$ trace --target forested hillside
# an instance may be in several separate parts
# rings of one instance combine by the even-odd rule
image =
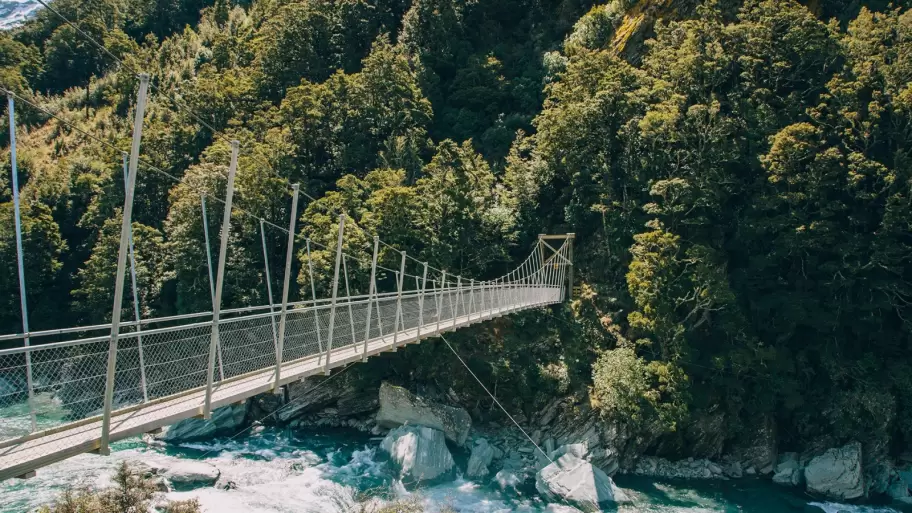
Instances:
[[[114,147],[103,144],[22,103],[17,108],[27,273],[33,330],[104,321],[110,316],[123,189],[121,151],[128,150],[137,68],[150,73],[154,82],[141,153],[163,173],[140,167],[134,221],[139,287],[144,317],[210,309],[198,192],[223,195],[230,139],[242,141],[235,205],[284,227],[290,203],[281,176],[320,200],[306,203],[298,235],[329,245],[335,236],[335,212],[346,211],[359,226],[417,257],[464,276],[493,277],[526,253],[539,232],[576,232],[576,276],[581,292],[568,307],[481,324],[459,340],[471,363],[513,408],[530,414],[555,395],[586,391],[607,423],[619,421],[639,435],[638,448],[686,455],[694,446],[686,428],[698,419],[717,418],[727,444],[766,418],[775,424],[782,448],[860,439],[870,454],[901,453],[912,443],[912,14],[904,3],[764,0],[670,1],[506,0],[215,0],[57,0],[53,5],[125,63],[120,65],[47,10],[13,32],[0,33],[0,83]],[[236,212],[224,303],[233,306],[266,303],[258,222]],[[0,221],[0,327],[5,333],[20,330],[9,176],[8,121],[3,117]],[[391,371],[477,393],[460,370],[427,343],[400,354]],[[273,280],[281,282],[285,235],[267,231]],[[217,234],[221,204],[209,203],[210,233]],[[309,290],[305,274],[296,272],[298,288]]]

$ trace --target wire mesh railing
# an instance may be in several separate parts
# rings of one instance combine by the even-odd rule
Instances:
[[[467,283],[435,281],[416,290],[337,298],[335,303],[323,300],[293,303],[287,308],[281,362],[288,363],[315,356],[325,365],[331,364],[332,351],[352,346],[365,355],[368,342],[378,340],[398,344],[521,309],[557,302],[564,298],[563,273],[569,263],[557,263],[563,249],[535,270],[521,273],[509,279]],[[9,427],[0,432],[0,442],[29,434],[27,415],[35,412],[41,429],[102,415],[110,337],[103,336],[4,350],[0,350],[0,408],[7,410],[5,418]],[[213,319],[194,322],[198,317],[187,316],[185,324],[121,333],[118,343],[113,392],[114,411],[129,408],[206,386]],[[278,339],[274,327],[281,322],[281,309],[260,309],[220,319],[217,359],[213,371],[217,385],[258,371],[271,370],[277,366]],[[35,397],[29,402],[26,375],[31,369]]]

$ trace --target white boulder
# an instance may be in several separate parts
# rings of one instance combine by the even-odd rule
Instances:
[[[443,432],[428,427],[404,425],[392,430],[380,444],[380,451],[388,456],[393,467],[399,474],[400,479],[409,484],[425,483],[439,481],[452,478],[455,470],[455,463],[447,447]]]
[[[168,428],[159,438],[168,443],[179,443],[209,439],[215,436],[223,434],[232,434],[243,427],[246,415],[246,404],[234,404],[213,410],[211,419],[190,418],[180,421]]]
[[[206,486],[211,486],[216,483],[220,475],[219,469],[212,465],[204,462],[192,461],[183,461],[169,467],[163,475],[177,489],[185,489]]]
[[[549,500],[563,502],[578,508],[589,511],[613,504],[619,500],[621,495],[608,475],[596,467],[568,452],[551,464],[539,471],[536,475],[536,488],[540,494]]]
[[[824,495],[831,498],[842,500],[860,498],[864,493],[864,486],[862,470],[862,454],[861,443],[854,442],[839,448],[832,448],[811,460],[803,471],[807,486],[807,491]]]

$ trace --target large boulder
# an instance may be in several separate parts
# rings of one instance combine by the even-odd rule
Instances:
[[[804,475],[809,492],[821,494],[831,498],[842,500],[859,498],[864,494],[864,486],[862,474],[862,452],[860,443],[854,442],[839,448],[831,448],[815,458],[811,459],[804,470]]]
[[[405,424],[424,426],[442,431],[446,438],[461,446],[465,444],[471,425],[471,418],[466,410],[432,403],[426,401],[412,394],[406,389],[384,382],[381,386],[379,395],[380,403],[380,409],[376,417],[377,424],[383,427],[392,428]]]
[[[587,511],[611,505],[620,499],[619,492],[610,478],[600,469],[568,452],[551,464],[539,471],[536,475],[536,488],[540,494],[548,500],[563,502]]]
[[[476,441],[476,445],[473,448],[467,465],[467,469],[466,473],[469,478],[478,478],[487,476],[489,472],[489,466],[493,461],[495,454],[495,448],[488,443],[483,437]]]
[[[211,419],[207,420],[198,418],[185,419],[169,427],[159,438],[164,441],[173,444],[210,439],[215,436],[233,434],[243,427],[246,416],[246,404],[234,404],[216,409],[212,413]]]
[[[164,477],[173,485],[176,490],[186,490],[206,486],[211,486],[216,483],[220,475],[220,471],[215,467],[207,463],[196,461],[183,461],[173,465],[164,473]]]
[[[380,446],[381,452],[389,457],[391,465],[399,474],[400,479],[407,484],[437,482],[454,477],[455,463],[447,447],[444,434],[439,430],[422,426],[404,425],[394,429],[385,437]]]

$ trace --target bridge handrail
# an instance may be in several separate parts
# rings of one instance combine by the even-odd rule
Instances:
[[[110,340],[110,334],[99,336],[5,349],[0,349],[0,356],[70,347]],[[204,327],[212,324],[212,319],[208,320],[144,330],[140,332],[130,331],[123,331],[119,337],[124,340],[197,327]],[[349,298],[339,298],[336,308],[359,305],[371,301],[395,298],[396,292],[377,294],[371,299],[366,295],[353,296]],[[324,300],[289,302],[289,313],[305,312],[328,309],[332,306]],[[281,314],[277,309],[271,312],[221,319],[220,323],[227,325],[232,323],[270,317],[277,318]],[[211,311],[195,314],[187,314],[141,321],[142,325],[169,321],[189,319],[211,315]],[[512,287],[512,281],[507,283],[487,286],[479,285],[465,287],[463,292],[487,290],[503,290]],[[248,308],[241,308],[229,310],[232,314],[271,308],[267,305]],[[413,298],[421,295],[420,291],[403,292],[403,299]],[[540,284],[530,288],[558,288],[554,284]],[[135,325],[135,323],[123,323],[122,326],[127,327]],[[443,290],[452,292],[456,290],[454,286]],[[85,331],[96,326],[87,327]],[[110,330],[110,323],[106,327]]]

